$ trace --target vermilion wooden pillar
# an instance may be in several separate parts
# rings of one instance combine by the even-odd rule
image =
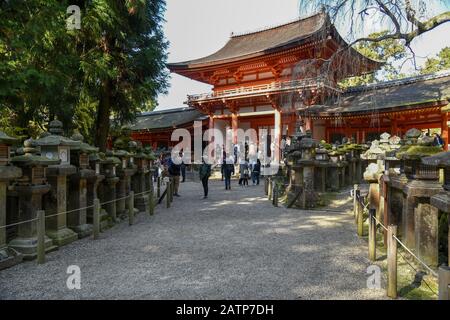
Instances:
[[[209,128],[207,129],[214,129],[214,119],[212,115],[209,115]],[[211,142],[212,141],[213,133],[212,134],[211,130],[208,138],[209,142]]]
[[[393,118],[391,120],[391,135],[398,135],[397,119]]]
[[[237,144],[238,140],[237,142],[238,136],[237,138],[238,122],[238,117],[237,113],[233,112],[232,115],[231,121],[232,127],[232,131],[233,143],[236,144]]]
[[[274,132],[275,152],[275,159],[273,160],[277,161],[280,159],[279,156],[279,152],[276,152],[278,151],[281,144],[281,135],[282,125],[281,112],[279,108],[275,108],[274,111]]]
[[[448,137],[448,126],[447,124],[448,120],[448,116],[447,112],[443,112],[442,114],[441,121],[441,136],[444,142],[444,150],[448,151],[448,142],[449,144]]]

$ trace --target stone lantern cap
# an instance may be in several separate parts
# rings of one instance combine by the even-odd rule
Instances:
[[[152,148],[147,146],[147,147],[144,148],[144,152],[146,155],[148,160],[156,160],[157,158],[157,157],[153,151]]]
[[[77,132],[72,135],[71,140],[80,142],[79,143],[77,146],[75,146],[71,147],[71,150],[76,151],[87,154],[97,153],[99,149],[88,144],[84,142],[84,137],[78,132]]]
[[[107,157],[101,160],[102,165],[103,164],[108,164],[119,165],[122,163],[120,159],[115,156],[115,152],[114,154],[111,150],[107,150],[105,156]]]
[[[411,128],[413,129],[409,129],[405,134],[406,139],[418,139],[422,134],[423,133],[419,130],[415,128]]]
[[[299,148],[302,149],[310,149],[318,147],[318,145],[317,141],[313,139],[308,137],[303,137],[305,138],[302,138],[299,144]]]
[[[71,139],[62,136],[63,131],[61,122],[57,120],[54,120],[49,123],[49,132],[42,134],[40,138],[34,141],[36,146],[63,146],[76,147],[80,145],[80,141],[75,141]]]
[[[437,146],[417,145],[406,145],[404,146],[403,146],[399,149],[398,150],[395,155],[398,159],[405,160],[420,160],[421,158],[431,156],[438,153],[442,152],[442,148]]]
[[[441,152],[434,155],[422,158],[422,163],[426,165],[433,166],[441,168],[450,167],[450,151],[446,151],[448,152]]]
[[[57,165],[60,164],[60,160],[55,158],[55,160],[40,156],[36,155],[37,151],[35,141],[31,139],[29,139],[24,142],[23,155],[16,156],[11,159],[11,163],[12,163],[20,167],[30,167],[42,165],[43,166]]]
[[[18,139],[11,137],[4,133],[5,132],[0,131],[0,144],[11,145],[12,145],[18,142]]]
[[[391,136],[389,133],[385,132],[384,133],[380,135],[380,143],[389,143],[389,139]]]

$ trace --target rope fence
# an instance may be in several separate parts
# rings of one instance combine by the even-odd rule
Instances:
[[[438,272],[429,266],[401,241],[397,235],[397,226],[393,225],[385,226],[376,216],[376,210],[371,208],[367,210],[369,203],[366,204],[366,198],[362,196],[358,186],[355,184],[354,193],[354,209],[355,221],[357,225],[358,235],[363,237],[363,223],[368,219],[364,217],[364,212],[368,212],[369,227],[368,230],[368,247],[369,259],[376,262],[376,250],[377,226],[381,227],[387,234],[387,252],[388,280],[387,295],[392,298],[396,298],[398,293],[397,290],[397,253],[416,273],[420,273],[397,248],[397,244],[419,263],[429,274],[438,279],[439,287],[439,293],[432,289],[431,285],[424,279],[421,279],[429,289],[441,299],[446,300],[450,299],[449,293],[450,283],[450,268],[446,267],[440,267]]]
[[[155,194],[160,192],[161,186],[165,186],[165,191],[161,198],[166,198],[166,207],[169,208],[170,204],[173,200],[173,194],[174,190],[172,177],[166,180],[158,176],[156,189],[152,181],[150,190],[137,193],[131,190],[128,195],[110,200],[102,202],[97,198],[93,200],[93,204],[88,206],[81,207],[76,209],[68,210],[49,215],[45,215],[45,210],[36,210],[36,218],[0,226],[0,229],[4,229],[28,223],[36,222],[37,226],[37,263],[40,264],[45,263],[45,219],[52,218],[58,216],[76,213],[85,210],[93,208],[93,236],[94,240],[99,238],[100,230],[100,211],[102,206],[120,201],[127,200],[128,198],[128,211],[129,225],[134,225],[134,200],[136,196],[150,195],[149,214],[152,215],[157,202],[154,198]]]

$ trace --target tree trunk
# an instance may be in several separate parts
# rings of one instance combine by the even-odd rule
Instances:
[[[107,143],[109,132],[110,126],[111,94],[111,81],[112,80],[108,79],[103,82],[97,113],[95,136],[95,144],[101,152],[105,152],[107,148]]]

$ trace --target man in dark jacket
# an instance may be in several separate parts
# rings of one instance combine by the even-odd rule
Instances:
[[[260,176],[261,168],[261,163],[259,159],[257,159],[257,163],[252,166],[252,173],[251,173],[253,185],[259,185]]]
[[[234,161],[231,156],[230,158],[227,158],[226,162],[223,164],[224,168],[225,185],[225,189],[227,190],[231,190],[231,177],[235,172]]]
[[[174,196],[180,197],[178,196],[180,196],[178,192],[179,188],[180,180],[181,169],[181,165],[179,164],[175,164],[171,158],[169,159],[168,168],[168,172],[174,183]]]
[[[204,159],[203,160],[201,167],[200,165],[199,171],[199,175],[202,182],[203,189],[204,193],[204,195],[203,199],[206,199],[208,195],[208,182],[209,178],[211,175],[211,165],[206,163]]]

